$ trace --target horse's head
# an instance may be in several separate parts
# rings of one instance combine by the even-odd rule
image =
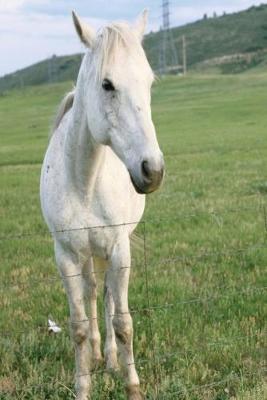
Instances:
[[[130,27],[127,23],[118,23],[109,25],[98,35],[86,24],[84,24],[73,12],[73,17],[76,29],[82,41],[90,50],[85,58],[84,64],[81,73],[81,79],[83,80],[85,93],[88,125],[94,140],[98,143],[109,145],[127,168],[136,191],[143,194],[155,191],[161,184],[164,173],[164,165],[163,156],[159,147],[154,126],[151,115],[151,87],[154,79],[154,75],[148,62],[141,44],[147,21],[147,12],[145,10],[134,26]]]

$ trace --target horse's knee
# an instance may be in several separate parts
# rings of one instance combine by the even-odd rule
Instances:
[[[102,358],[101,355],[101,350],[100,346],[101,342],[100,336],[95,337],[89,336],[89,338],[91,349],[93,356],[95,359],[99,359]]]
[[[72,323],[71,330],[73,341],[74,339],[75,344],[79,345],[88,339],[89,333],[89,325],[88,321],[83,321],[79,323]]]
[[[113,325],[115,333],[116,339],[122,344],[128,344],[131,342],[133,335],[133,328],[132,319],[130,315],[126,314],[124,315],[118,316],[116,315],[113,320]]]

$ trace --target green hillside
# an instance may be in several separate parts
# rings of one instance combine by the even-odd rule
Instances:
[[[45,60],[26,68],[11,74],[5,76],[0,79],[0,92],[5,90],[27,86],[37,85],[50,83],[61,82],[72,80],[75,81],[79,70],[81,59],[81,54],[59,57],[53,56],[50,60]]]
[[[219,17],[207,18],[181,27],[173,28],[171,32],[175,43],[180,63],[182,59],[182,36],[186,35],[187,47],[187,58],[189,70],[212,70],[216,67],[216,72],[227,73],[240,73],[267,65],[267,3],[257,7],[252,7],[245,11]],[[72,55],[74,56],[56,57],[44,61],[12,74],[0,78],[0,92],[16,87],[71,80],[75,81],[76,79],[82,55]],[[155,71],[159,70],[159,56],[163,32],[149,33],[145,39],[144,45],[150,62]],[[167,63],[171,66],[171,48],[167,49]]]
[[[252,7],[245,11],[219,17],[204,19],[197,22],[173,29],[172,34],[174,38],[178,52],[179,59],[182,60],[182,46],[181,41],[182,35],[185,35],[187,40],[187,58],[189,67],[192,67],[203,61],[221,57],[226,55],[245,54],[251,53],[258,55],[256,63],[257,64],[264,60],[264,54],[267,48],[267,4],[256,7]],[[155,68],[158,64],[158,45],[161,33],[149,34],[144,45],[151,63]],[[254,66],[253,62],[249,63],[248,67]]]

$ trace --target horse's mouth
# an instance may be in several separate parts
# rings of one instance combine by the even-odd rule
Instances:
[[[143,190],[137,185],[130,172],[129,171],[130,178],[133,185],[135,189],[138,194],[146,194],[147,192]]]

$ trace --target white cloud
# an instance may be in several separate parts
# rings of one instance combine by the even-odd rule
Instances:
[[[172,12],[172,16],[171,20],[172,26],[179,25],[183,25],[187,23],[196,21],[203,18],[204,14],[206,14],[211,17],[215,11],[219,17],[221,15],[225,12],[232,13],[238,11],[247,9],[253,5],[259,5],[264,2],[261,0],[257,0],[253,1],[249,0],[236,0],[235,2],[227,0],[222,2],[214,2],[212,3],[207,1],[205,2],[200,2],[194,6],[190,5],[186,6],[179,6],[173,7]]]
[[[0,0],[0,12],[7,13],[16,13],[24,6],[29,4],[30,5],[31,3],[35,5],[35,6],[39,5],[43,5],[47,4],[48,0]]]
[[[5,0],[0,0],[0,12],[13,12],[18,10],[21,5],[23,5],[24,2],[25,4],[25,0],[13,0],[9,1]]]
[[[73,25],[71,16],[53,16],[37,14],[24,15],[19,13],[1,13],[0,36],[0,49],[1,53],[0,76],[27,66],[49,57],[54,54],[61,55],[81,52],[85,49],[80,42]],[[94,20],[86,20],[96,29],[105,24],[105,20],[92,19]]]
[[[69,36],[76,38],[77,36],[73,24],[71,15],[67,16],[53,16],[37,14],[32,14],[27,16],[19,14],[1,14],[1,20],[0,33],[2,34],[6,32],[13,35],[18,37],[19,35],[24,36],[40,37],[51,36],[58,36],[63,39]],[[106,20],[92,19],[86,19],[95,29],[98,29],[101,25],[106,23]]]
[[[90,0],[0,0],[0,52],[1,56],[0,69],[0,76],[44,59],[54,54],[60,55],[81,52],[83,49],[73,27],[70,12],[72,5],[82,15],[103,15],[107,18],[111,19],[127,17],[133,19],[145,5],[150,6],[150,17],[147,31],[156,30],[161,26],[160,7],[160,0],[112,0],[99,0],[90,4]],[[232,12],[249,7],[253,4],[257,5],[263,2],[262,0],[223,0],[219,1],[211,0],[178,0],[171,3],[172,14],[171,19],[172,26],[181,25],[203,18],[204,12],[211,16],[215,10],[220,15],[224,12]],[[106,24],[105,19],[92,18],[88,20],[96,29]]]

